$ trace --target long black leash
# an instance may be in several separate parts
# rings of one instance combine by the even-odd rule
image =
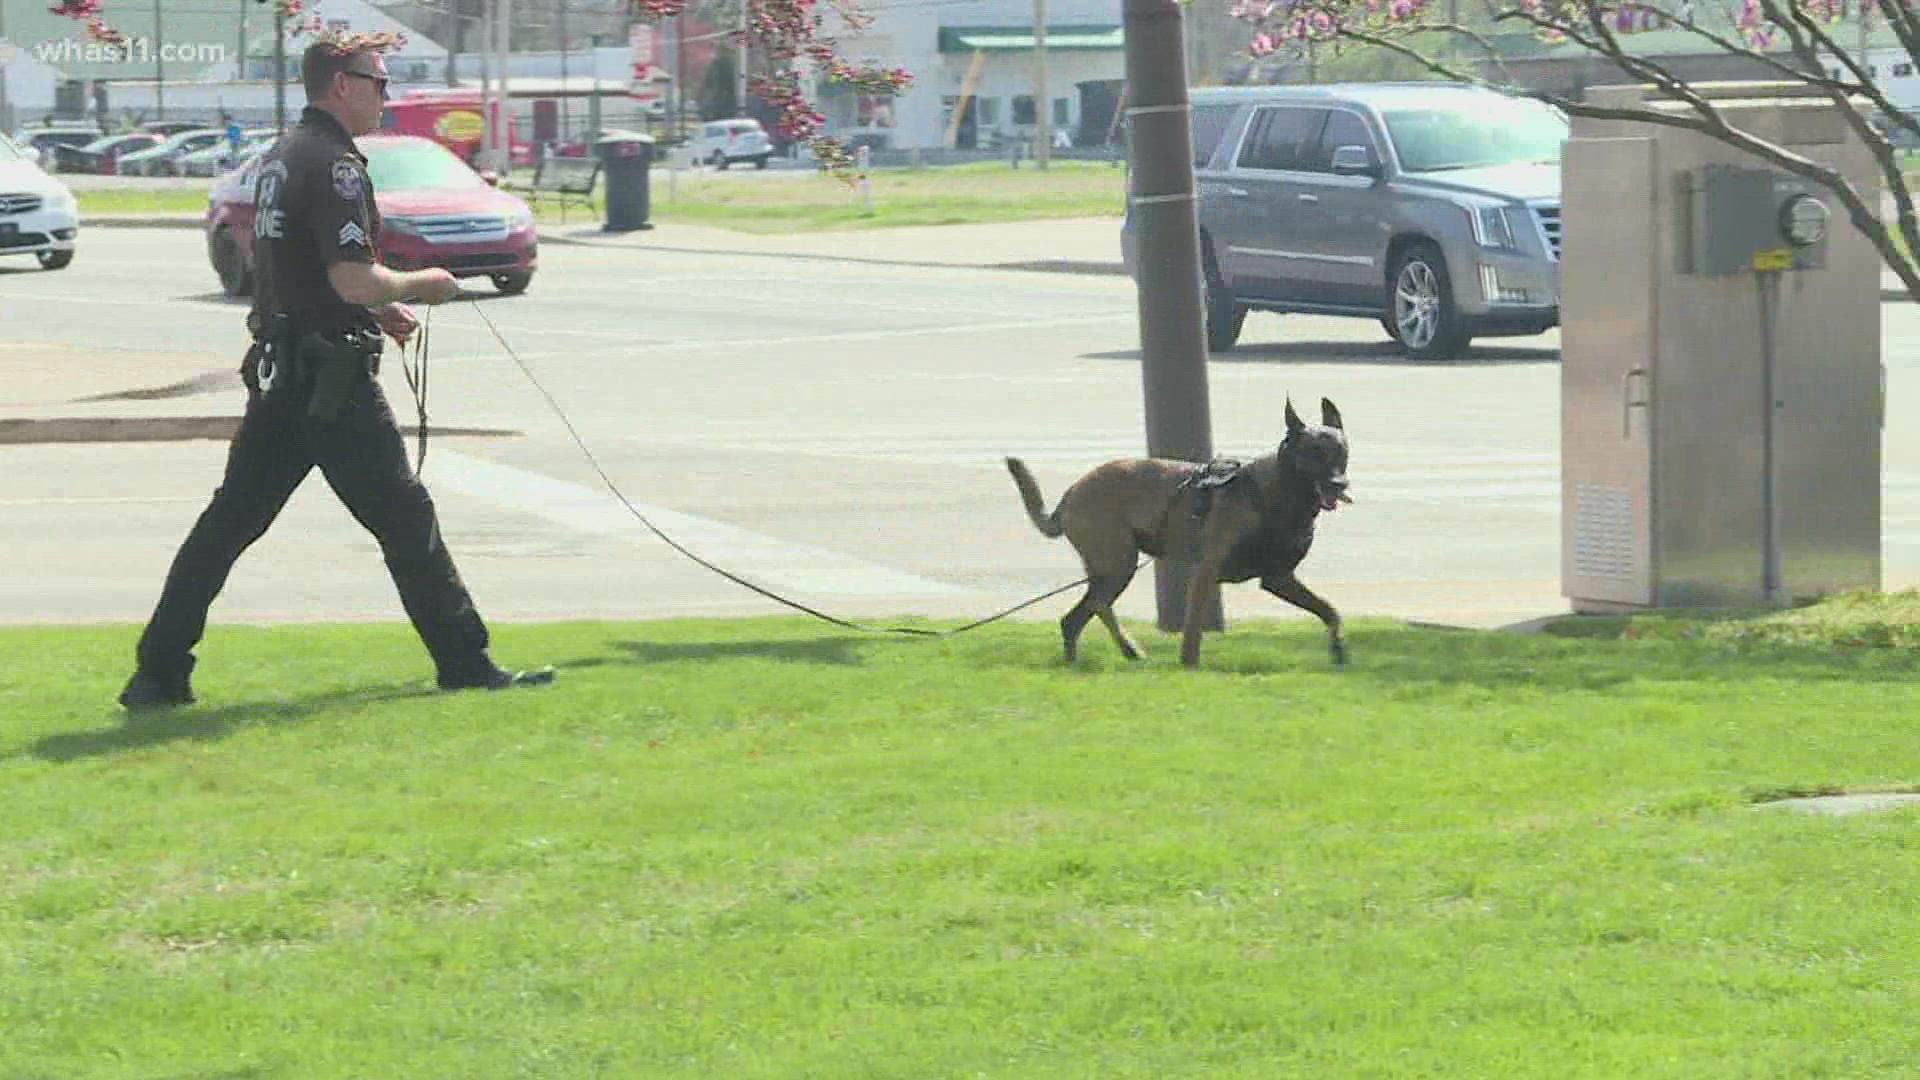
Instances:
[[[603,467],[556,399],[552,396],[487,315],[476,297],[472,299],[473,309],[495,339],[558,418],[605,486],[636,520],[667,545],[700,566],[763,597],[836,626],[865,633],[887,633],[933,638],[952,636],[998,621],[1047,599],[1087,583],[1087,577],[1053,589],[1000,612],[956,628],[944,630],[897,626],[872,626],[837,617],[781,595],[713,563],[684,546],[648,519],[625,495]],[[426,406],[427,332],[422,324],[413,364],[402,366],[414,395],[419,417],[419,459],[423,464],[427,438]],[[418,367],[417,383],[413,368]]]
[[[415,473],[418,478],[424,465],[428,441],[427,385],[430,329],[432,310],[430,306],[411,343],[411,357],[404,346],[401,351],[402,369],[414,403],[417,417],[417,448]]]

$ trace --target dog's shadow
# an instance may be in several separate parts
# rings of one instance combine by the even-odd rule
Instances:
[[[1290,341],[1286,342],[1245,342],[1226,352],[1209,354],[1208,361],[1215,364],[1304,363],[1331,363],[1410,367],[1485,367],[1560,362],[1560,349],[1540,346],[1495,345],[1473,344],[1461,358],[1446,360],[1422,360],[1407,356],[1398,344],[1390,341],[1333,341],[1311,342]],[[1140,362],[1140,350],[1113,350],[1080,354],[1083,359],[1116,360]]]

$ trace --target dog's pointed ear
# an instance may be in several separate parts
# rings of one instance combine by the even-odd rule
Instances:
[[[1304,430],[1305,426],[1295,410],[1288,395],[1285,406],[1285,422],[1287,431],[1290,435],[1299,433]]]
[[[1322,413],[1322,422],[1324,426],[1343,430],[1342,420],[1338,408],[1328,399],[1323,397],[1321,401]]]

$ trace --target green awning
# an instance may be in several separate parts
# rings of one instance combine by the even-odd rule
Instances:
[[[1031,27],[944,27],[939,30],[938,49],[941,53],[969,53],[977,51],[1032,51],[1035,47],[1035,37]],[[1049,52],[1060,50],[1116,50],[1124,48],[1124,35],[1122,27],[1115,25],[1048,26],[1047,47]]]

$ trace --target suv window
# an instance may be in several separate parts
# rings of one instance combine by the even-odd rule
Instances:
[[[1303,167],[1306,147],[1318,128],[1325,110],[1291,107],[1269,107],[1257,111],[1242,147],[1237,164],[1242,168],[1276,170],[1296,170]]]
[[[1314,172],[1332,172],[1332,158],[1334,150],[1343,146],[1364,146],[1377,158],[1379,154],[1374,150],[1372,137],[1364,120],[1357,114],[1343,110],[1333,110],[1328,113],[1326,122],[1319,138],[1301,167]]]
[[[1410,172],[1429,172],[1526,162],[1558,164],[1569,129],[1565,117],[1547,105],[1525,99],[1497,98],[1475,102],[1471,108],[1453,107],[1387,111],[1383,118],[1403,170]]]
[[[1193,164],[1195,168],[1203,168],[1208,165],[1235,112],[1235,106],[1231,104],[1195,106],[1191,111],[1191,132],[1193,147]]]

